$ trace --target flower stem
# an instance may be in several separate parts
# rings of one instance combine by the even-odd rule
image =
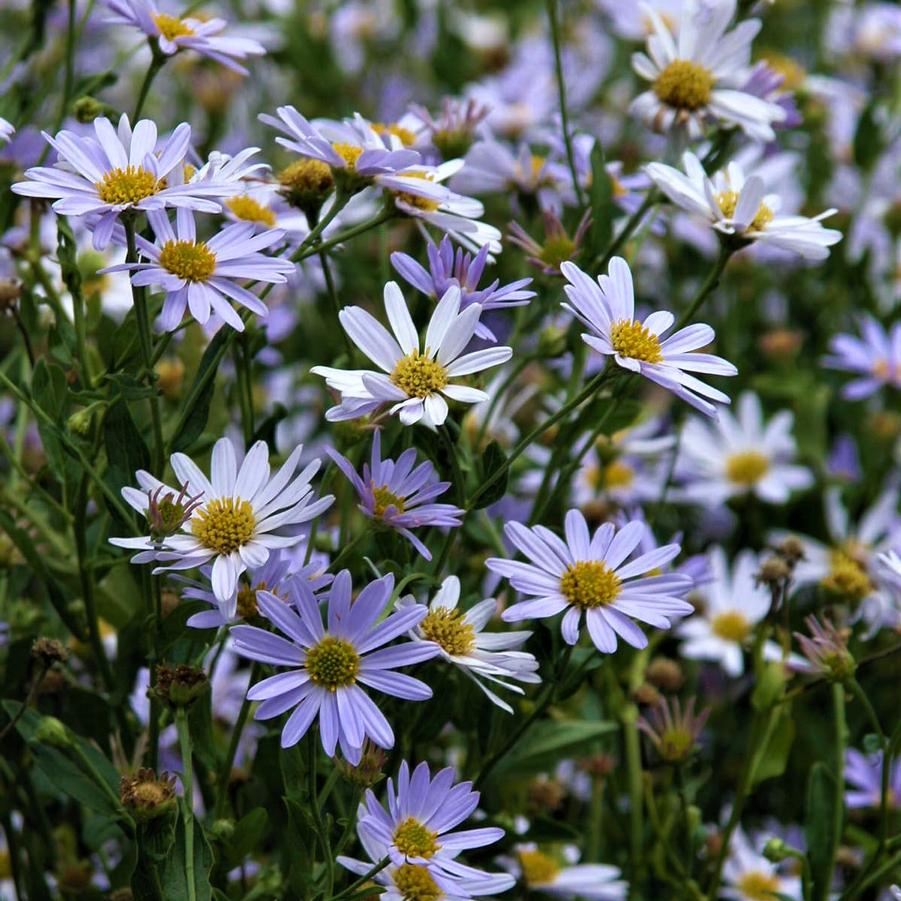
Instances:
[[[220,819],[224,816],[228,797],[228,785],[241,737],[247,721],[252,702],[245,696],[233,728],[228,750],[220,768],[216,782],[217,797],[214,814],[214,820]],[[260,664],[253,662],[248,686],[252,686],[259,678],[261,670]]]
[[[684,314],[680,318],[674,331],[677,331],[690,323],[706,299],[717,287],[730,257],[734,251],[727,244],[721,243],[719,253],[715,264]]]
[[[183,776],[184,796],[182,800],[182,815],[185,834],[185,855],[186,877],[188,893],[188,901],[196,901],[196,889],[194,869],[194,835],[192,748],[187,718],[187,711],[185,707],[178,707],[175,713],[175,717],[183,768]]]
[[[135,108],[132,117],[132,124],[135,124],[139,119],[149,93],[150,88],[156,76],[165,64],[167,57],[161,53],[154,44],[152,39],[148,38],[152,54],[152,59],[141,86]]]

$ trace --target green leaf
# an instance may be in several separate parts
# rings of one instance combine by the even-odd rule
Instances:
[[[49,362],[45,356],[37,361],[33,371],[31,390],[33,399],[37,405],[55,421],[61,422],[66,411],[68,400],[66,374],[59,365]]]
[[[227,843],[227,868],[232,868],[239,865],[255,848],[259,847],[268,829],[268,813],[263,807],[256,807],[238,821],[232,834]]]
[[[498,772],[514,771],[518,775],[543,771],[554,766],[561,758],[575,756],[588,751],[600,737],[616,731],[620,728],[616,723],[607,721],[589,722],[572,720],[561,722],[541,721],[532,726],[522,737],[515,748],[497,768]]]
[[[108,408],[103,421],[103,434],[108,463],[104,479],[113,491],[118,495],[124,486],[134,484],[136,472],[141,469],[148,469],[150,465],[150,454],[124,400],[120,399]],[[110,507],[111,514],[118,520],[119,516],[115,508]]]
[[[176,837],[172,852],[166,859],[161,879],[164,899],[189,899],[187,876],[187,855],[184,818],[180,817],[176,827]],[[193,840],[194,896],[197,901],[211,901],[212,893],[209,876],[213,861],[213,856],[202,827],[196,820],[192,820],[193,832]]]
[[[843,802],[841,789],[829,768],[819,760],[811,767],[807,787],[806,814],[804,828],[813,887],[811,901],[824,901],[828,898],[832,880],[835,856],[841,837],[842,810]]]
[[[481,458],[482,484],[484,484],[506,464],[507,457],[497,441],[492,441],[486,448]],[[479,509],[489,506],[502,498],[506,494],[509,475],[509,469],[503,474],[479,498],[474,508]]]
[[[592,178],[590,190],[590,203],[592,222],[588,238],[588,252],[585,257],[590,259],[603,252],[610,242],[612,236],[613,208],[613,184],[606,170],[603,151],[600,143],[596,141],[590,156],[590,161]]]
[[[767,779],[780,776],[784,773],[791,748],[794,740],[796,729],[794,719],[791,713],[790,704],[777,715],[777,720],[765,749],[753,776],[752,786]]]

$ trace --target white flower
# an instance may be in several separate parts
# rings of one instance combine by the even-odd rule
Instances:
[[[707,176],[699,159],[692,152],[686,152],[682,158],[686,174],[663,163],[651,163],[646,168],[647,173],[664,193],[680,207],[707,220],[714,229],[722,234],[796,253],[808,259],[825,259],[829,254],[828,248],[841,240],[841,232],[823,227],[820,221],[837,212],[831,208],[813,218],[799,215],[777,215],[781,205],[780,196],[765,193],[765,183],[759,175],[746,176],[739,164],[734,161],[711,178]]]
[[[325,377],[328,385],[342,394],[342,403],[328,411],[326,417],[333,422],[367,415],[390,402],[390,413],[397,413],[405,426],[420,422],[431,427],[443,424],[448,414],[446,398],[466,403],[478,403],[488,399],[485,391],[449,382],[452,378],[477,372],[505,362],[513,355],[510,347],[498,346],[461,355],[472,339],[481,311],[480,304],[472,304],[460,312],[461,292],[455,285],[449,288],[436,306],[427,329],[423,349],[402,293],[395,282],[388,282],[384,290],[385,309],[393,331],[393,336],[372,316],[360,307],[345,307],[338,316],[349,338],[383,371],[363,370],[342,370],[324,366],[312,367],[312,372]]]
[[[127,503],[154,523],[153,511],[163,507],[163,515],[172,526],[165,534],[152,534],[146,537],[109,539],[114,545],[139,551],[131,562],[143,563],[155,560],[166,564],[154,572],[191,569],[212,561],[211,586],[226,619],[235,617],[238,578],[249,568],[260,567],[268,561],[271,550],[293,546],[304,539],[295,527],[288,536],[281,531],[309,521],[329,507],[334,499],[332,494],[315,501],[310,481],[321,465],[318,460],[311,462],[292,480],[303,449],[298,445],[274,477],[270,478],[267,444],[260,440],[250,448],[239,468],[233,444],[228,438],[220,438],[213,447],[210,480],[189,457],[181,453],[173,454],[169,462],[185,494],[166,485],[142,469],[136,474],[140,489],[125,486],[121,492]],[[192,504],[181,503],[185,495],[194,495]]]
[[[538,663],[532,654],[514,649],[522,645],[531,635],[531,631],[485,632],[485,627],[497,611],[497,601],[493,598],[485,599],[466,611],[459,610],[460,582],[456,576],[447,576],[429,605],[427,615],[410,634],[414,641],[436,643],[440,648],[442,657],[471,677],[492,702],[509,713],[513,713],[513,708],[487,687],[483,680],[487,680],[519,694],[524,694],[522,689],[503,680],[509,679],[537,685],[541,680],[537,673]],[[399,600],[398,607],[412,606],[416,603],[412,596]]]
[[[680,648],[681,655],[689,659],[717,662],[729,676],[738,677],[744,672],[744,649],[756,626],[766,615],[771,605],[771,593],[765,585],[757,583],[755,576],[759,568],[759,561],[753,552],[746,550],[736,555],[731,571],[723,548],[715,547],[710,553],[711,580],[694,591],[701,601],[694,615],[678,627],[676,634],[684,640]],[[773,642],[766,642],[763,655],[768,659],[781,659],[781,648]]]
[[[736,0],[684,0],[677,41],[656,10],[646,5],[644,9],[654,28],[647,42],[647,53],[635,53],[632,58],[633,67],[640,76],[652,83],[652,88],[638,96],[631,104],[630,110],[660,132],[676,127],[686,128],[689,138],[698,139],[703,133],[705,124],[711,119],[740,127],[753,139],[767,141],[775,139],[772,124],[785,118],[785,112],[778,104],[756,97],[742,89],[750,70],[751,42],[761,27],[759,20],[749,19],[741,22],[727,34],[727,29],[735,14]]]
[[[801,881],[799,876],[781,872],[778,865],[772,863],[756,850],[742,830],[738,828],[733,835],[729,849],[729,855],[723,869],[723,885],[720,891],[721,897],[741,901],[758,901],[762,898],[801,898]]]
[[[0,143],[5,143],[10,141],[15,131],[14,126],[9,122],[1,117],[0,118]]]
[[[515,846],[516,857],[505,861],[510,869],[524,884],[529,890],[538,894],[570,899],[585,899],[589,901],[624,901],[628,894],[628,883],[621,879],[621,872],[617,867],[601,864],[580,864],[568,865],[538,849],[534,843],[524,843]]]
[[[569,283],[564,287],[569,303],[562,304],[591,330],[592,334],[582,334],[583,341],[599,353],[613,357],[617,365],[654,381],[708,416],[715,416],[717,408],[705,398],[729,404],[730,398],[722,392],[707,385],[689,373],[696,372],[733,376],[738,370],[728,361],[711,354],[695,352],[713,342],[715,335],[710,325],[692,324],[663,339],[662,335],[674,325],[675,317],[667,311],[655,311],[642,322],[635,320],[635,299],[631,272],[624,258],[614,257],[610,262],[608,275],[598,276],[597,282],[570,261],[559,267]]]
[[[793,414],[787,410],[780,411],[765,424],[759,398],[753,392],[743,392],[737,403],[737,416],[725,410],[714,424],[695,417],[689,418],[683,430],[675,472],[686,485],[677,493],[689,501],[707,505],[722,503],[732,497],[752,494],[767,502],[778,504],[785,503],[793,491],[805,489],[813,483],[813,476],[808,468],[794,464],[796,445],[791,433],[794,419]]]

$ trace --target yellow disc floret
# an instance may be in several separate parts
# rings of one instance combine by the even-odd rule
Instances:
[[[712,72],[699,64],[689,60],[673,60],[656,78],[653,89],[658,98],[664,103],[680,110],[693,111],[704,106],[709,102],[716,79]]]
[[[346,687],[354,684],[360,668],[360,656],[351,643],[343,639],[327,636],[308,651],[305,665],[311,680],[315,685],[324,687],[333,692],[339,688]]]
[[[447,385],[448,378],[446,368],[429,356],[428,352],[421,354],[415,350],[397,362],[390,376],[391,381],[406,394],[411,397],[425,398],[442,389]]]
[[[630,358],[649,363],[660,363],[663,359],[659,338],[646,327],[636,321],[620,320],[612,325],[610,329],[610,340],[614,349],[620,356]]]
[[[855,602],[864,599],[873,589],[872,583],[865,567],[854,555],[844,548],[838,548],[830,552],[830,569],[828,574],[823,578],[821,583],[826,590]]]
[[[757,451],[742,451],[729,455],[726,460],[725,471],[727,479],[734,484],[745,486],[755,485],[769,470],[770,466],[769,458],[764,454]]]
[[[243,194],[226,200],[225,204],[237,219],[260,223],[272,228],[276,223],[276,217],[273,211],[249,195]]]
[[[194,29],[188,25],[183,19],[165,14],[161,13],[153,16],[153,20],[159,30],[161,36],[170,41],[172,41],[179,37],[193,36],[195,33]]]
[[[524,881],[531,887],[552,884],[560,870],[559,866],[553,858],[537,850],[519,850],[518,855]]]
[[[620,578],[602,561],[580,561],[568,566],[561,578],[561,592],[571,604],[584,608],[594,608],[610,604],[619,596],[621,589]]]
[[[751,625],[745,615],[739,611],[726,611],[714,616],[710,625],[714,635],[728,641],[741,643],[747,638],[751,631]]]
[[[440,205],[439,201],[410,192],[396,192],[397,199],[402,201],[409,205],[426,212],[434,212],[438,209]],[[434,181],[429,173],[421,172],[408,172],[403,174],[403,177],[420,179],[429,182]]]
[[[409,864],[403,864],[393,874],[394,885],[405,901],[439,901],[443,894],[426,867]]]
[[[760,871],[751,871],[742,875],[737,881],[736,886],[744,898],[751,899],[755,901],[772,901],[775,897],[780,888],[780,881],[778,876]]]
[[[252,506],[248,501],[229,497],[221,497],[213,500],[195,513],[191,523],[192,532],[204,547],[223,555],[231,554],[250,541],[255,534],[256,522]]]
[[[389,507],[394,507],[396,512],[400,513],[404,512],[404,498],[395,494],[388,489],[387,485],[377,487],[373,486],[373,495],[375,503],[374,514],[377,517],[382,517]]]
[[[157,193],[163,188],[165,183],[152,172],[142,167],[130,165],[124,168],[115,168],[105,173],[102,180],[96,184],[100,199],[105,203],[117,205],[136,204],[142,200]]]
[[[716,194],[716,200],[722,211],[725,218],[729,219],[734,217],[740,194],[731,190],[726,190]],[[755,231],[762,231],[774,219],[774,213],[765,203],[761,203],[753,219],[748,228]]]
[[[160,266],[180,278],[193,282],[205,282],[213,275],[216,265],[216,255],[202,242],[183,240],[170,240],[165,243],[160,253]]]
[[[422,822],[413,817],[407,817],[396,827],[393,837],[394,843],[400,853],[409,858],[431,858],[440,848],[437,833],[428,829]]]
[[[332,144],[333,150],[341,157],[345,164],[344,168],[353,172],[356,168],[356,163],[363,152],[363,148],[356,145],[339,142]]]
[[[425,638],[440,645],[445,652],[451,655],[460,656],[470,653],[475,647],[475,630],[473,626],[462,621],[463,614],[460,610],[441,607],[435,607],[423,620],[420,627]]]

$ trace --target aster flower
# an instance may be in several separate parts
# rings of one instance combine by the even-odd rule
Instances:
[[[434,643],[439,646],[441,656],[472,679],[493,703],[509,713],[513,713],[512,707],[493,692],[484,682],[488,681],[518,694],[524,694],[522,689],[505,680],[510,679],[525,683],[538,684],[541,680],[537,673],[538,663],[532,654],[517,649],[532,635],[531,631],[496,632],[490,633],[483,630],[497,612],[497,602],[492,597],[484,600],[465,611],[459,610],[460,582],[456,576],[447,576],[428,606],[428,614],[410,633],[412,640]],[[398,601],[399,608],[416,603],[411,596]]]
[[[293,596],[291,586],[295,580],[305,580],[315,594],[333,582],[333,576],[324,570],[324,562],[319,559],[304,565],[298,558],[297,547],[273,552],[262,566],[249,568],[238,580],[234,606],[236,619],[248,620],[259,615],[257,603],[257,592],[265,591],[291,603]],[[210,605],[211,609],[194,614],[186,622],[187,626],[200,629],[218,628],[228,624],[229,620],[224,617],[222,606],[211,589],[212,567],[208,565],[200,568],[203,582],[176,576],[176,580],[188,586],[182,591],[182,598],[202,601]]]
[[[881,804],[881,791],[882,773],[884,754],[880,751],[866,755],[855,749],[850,748],[846,750],[844,775],[846,783],[851,787],[845,790],[845,805],[852,809],[878,808]],[[901,760],[895,759],[890,762],[888,803],[891,808],[896,809],[901,808]]]
[[[246,38],[219,36],[228,24],[220,18],[201,19],[188,16],[182,17],[163,12],[153,0],[103,0],[114,15],[110,22],[122,23],[135,27],[155,42],[161,52],[168,57],[182,50],[192,50],[241,74],[247,74],[247,70],[236,61],[251,56],[264,55],[265,49],[256,41]]]
[[[0,118],[0,143],[6,143],[10,141],[15,131],[15,127],[9,122],[1,117]]]
[[[442,101],[441,114],[434,118],[425,107],[411,104],[411,110],[428,133],[431,142],[444,159],[453,159],[463,156],[468,150],[474,139],[477,125],[488,115],[488,108],[479,104],[474,99],[462,100],[445,97]]]
[[[321,162],[352,182],[364,181],[420,163],[419,152],[405,148],[399,138],[389,133],[380,134],[359,114],[342,122],[321,119],[312,124],[291,105],[277,108],[277,118],[266,114],[259,115],[260,121],[275,128],[288,137],[276,136],[276,142],[303,157]]]
[[[26,196],[55,199],[52,209],[63,215],[83,216],[91,213],[94,246],[100,251],[107,246],[117,219],[122,213],[133,210],[147,211],[173,207],[216,213],[222,208],[218,198],[234,192],[231,185],[215,179],[185,183],[183,169],[191,138],[191,127],[186,123],[181,123],[167,140],[158,143],[156,125],[150,120],[140,120],[132,130],[128,117],[123,114],[116,130],[106,117],[94,119],[94,136],[77,134],[63,130],[54,138],[43,134],[59,155],[54,167],[34,167],[26,171],[27,180],[12,185],[13,192]]]
[[[710,708],[706,708],[695,716],[694,709],[696,701],[695,696],[690,698],[684,708],[677,697],[670,699],[663,697],[651,710],[647,717],[643,716],[638,719],[636,726],[648,736],[659,756],[665,761],[672,763],[684,762],[691,756],[710,713]]]
[[[342,394],[342,403],[326,412],[326,418],[335,421],[358,418],[391,403],[390,413],[397,413],[403,424],[412,425],[420,421],[431,428],[443,424],[448,414],[446,398],[466,403],[478,403],[488,398],[484,391],[450,382],[452,378],[477,372],[505,362],[513,355],[510,347],[495,347],[462,354],[474,335],[481,309],[477,302],[460,311],[460,290],[454,286],[448,289],[434,310],[426,332],[423,350],[405,301],[396,283],[388,282],[384,290],[385,308],[394,336],[361,307],[345,307],[338,316],[349,338],[383,371],[363,370],[343,370],[317,365],[310,371],[326,378],[327,385]]]
[[[591,218],[589,210],[583,215],[572,238],[568,233],[556,213],[547,210],[542,213],[544,232],[544,242],[540,243],[534,238],[517,222],[511,222],[508,226],[508,241],[526,251],[527,261],[546,275],[556,276],[561,274],[562,265],[579,257],[584,239],[591,224]]]
[[[763,898],[785,898],[802,899],[800,876],[780,870],[779,865],[772,863],[758,850],[752,844],[740,827],[734,831],[729,848],[729,853],[723,868],[723,884],[720,890],[720,896],[737,901],[758,901]]]
[[[848,632],[838,630],[831,621],[824,617],[822,623],[811,615],[804,619],[810,635],[794,633],[806,661],[805,665],[798,669],[804,673],[820,675],[832,681],[843,681],[852,676],[855,670],[855,662],[847,647]]]
[[[752,635],[755,627],[768,613],[772,600],[770,590],[756,579],[760,561],[754,553],[748,550],[741,551],[735,558],[730,569],[724,550],[717,546],[709,552],[711,578],[707,583],[694,589],[693,598],[696,602],[695,614],[678,626],[677,635],[684,640],[680,647],[680,654],[689,659],[717,662],[730,677],[739,677],[744,671],[744,650]],[[782,656],[782,649],[777,643],[769,641],[764,644],[764,658],[778,661]]]
[[[872,395],[883,387],[901,388],[901,321],[894,323],[889,330],[872,316],[866,315],[860,319],[860,338],[845,333],[834,336],[830,343],[831,354],[823,360],[823,365],[830,368],[854,373],[857,377],[843,388],[842,396],[850,400],[858,400]]]
[[[777,104],[760,98],[742,89],[749,71],[751,43],[761,26],[758,19],[746,19],[727,32],[736,10],[736,0],[715,0],[709,3],[687,0],[682,5],[677,40],[655,9],[644,7],[654,29],[647,42],[647,53],[635,53],[632,58],[633,67],[639,76],[652,83],[651,89],[638,96],[631,104],[630,111],[660,132],[682,127],[691,139],[702,137],[707,122],[714,121],[740,128],[755,140],[769,141],[774,139],[773,124],[782,120],[786,112]]]
[[[696,417],[689,418],[683,429],[676,469],[677,476],[685,483],[680,495],[688,500],[706,505],[721,503],[732,497],[754,495],[767,502],[777,504],[785,503],[793,492],[808,488],[815,479],[808,468],[795,464],[796,444],[792,434],[794,419],[792,412],[784,409],[765,422],[759,397],[752,392],[743,392],[737,403],[737,415],[723,410],[717,422],[709,423]]]
[[[726,394],[709,386],[690,373],[697,372],[728,376],[737,375],[737,369],[730,363],[715,355],[697,352],[714,341],[715,333],[709,325],[693,324],[663,339],[675,321],[674,315],[665,311],[654,312],[642,322],[635,319],[635,302],[632,276],[628,264],[619,256],[610,261],[608,275],[598,276],[597,283],[573,263],[563,263],[561,271],[568,282],[564,289],[569,302],[562,305],[588,327],[591,333],[582,335],[583,341],[598,353],[613,357],[617,365],[643,376],[665,388],[708,416],[716,416],[716,408],[706,397],[724,404],[730,402]]]
[[[691,151],[683,155],[684,173],[663,163],[651,163],[646,168],[647,173],[657,185],[677,206],[705,219],[721,236],[737,239],[744,244],[752,242],[798,254],[807,259],[820,260],[829,257],[829,248],[841,239],[841,231],[823,228],[821,221],[835,213],[836,209],[828,209],[814,218],[798,215],[778,215],[781,204],[779,195],[765,193],[767,187],[759,175],[747,176],[735,160],[711,178],[706,173],[699,159]]]
[[[426,560],[432,560],[430,551],[410,529],[425,526],[459,528],[464,511],[451,504],[433,502],[435,498],[446,492],[451,483],[440,481],[432,463],[427,461],[414,468],[417,457],[416,448],[409,448],[395,461],[381,458],[380,431],[376,430],[373,437],[371,463],[363,465],[362,478],[347,458],[330,448],[325,450],[352,484],[360,498],[359,510],[376,523],[398,532],[409,541]]]
[[[591,536],[581,512],[570,510],[565,517],[565,542],[544,526],[527,527],[513,521],[505,526],[506,538],[531,561],[524,563],[493,557],[485,561],[489,570],[507,578],[514,589],[533,598],[510,606],[501,614],[504,620],[510,622],[553,616],[565,610],[561,628],[564,639],[570,645],[577,643],[583,614],[593,643],[602,653],[612,653],[617,648],[617,635],[634,648],[645,648],[649,640],[633,618],[663,630],[670,628],[672,617],[690,614],[694,608],[682,598],[693,584],[689,578],[680,574],[647,575],[672,560],[681,552],[678,544],[665,545],[625,563],[638,546],[646,529],[644,522],[632,522],[618,530],[612,523],[605,523]]]
[[[387,809],[380,804],[373,792],[368,790],[358,813],[358,833],[372,844],[385,847],[393,865],[411,864],[425,867],[440,888],[453,893],[456,880],[479,877],[512,886],[512,880],[504,876],[492,876],[459,863],[456,858],[467,849],[482,848],[503,838],[505,830],[494,827],[460,830],[456,828],[474,812],[479,802],[480,793],[472,790],[472,782],[454,783],[454,769],[449,767],[438,772],[433,778],[426,763],[421,763],[411,772],[405,760],[398,771],[396,787],[391,777],[387,783]],[[499,886],[494,891],[504,891]]]
[[[226,619],[231,620],[236,612],[238,579],[248,568],[263,566],[273,550],[292,546],[300,542],[303,535],[283,533],[311,520],[330,506],[334,499],[332,494],[315,501],[310,482],[320,465],[318,460],[311,463],[293,479],[303,448],[298,445],[275,476],[270,478],[267,443],[259,441],[252,446],[239,466],[234,446],[229,438],[220,438],[213,447],[210,480],[185,454],[177,453],[170,458],[171,467],[185,490],[199,492],[201,500],[177,533],[160,542],[151,537],[113,538],[109,541],[116,546],[138,551],[132,562],[143,563],[155,560],[165,564],[154,572],[191,569],[212,561],[211,580],[212,590]],[[122,490],[123,497],[132,508],[144,515],[149,505],[149,494],[163,488],[174,496],[179,493],[140,469],[136,475],[141,490],[126,486]]]
[[[509,869],[520,879],[530,892],[566,899],[584,899],[588,901],[625,901],[628,895],[629,887],[627,882],[619,877],[623,874],[617,867],[601,864],[577,864],[578,854],[565,854],[564,858],[546,853],[533,843],[522,843],[515,846],[515,856],[508,861]]]
[[[283,285],[295,267],[289,260],[267,256],[259,251],[280,243],[286,233],[281,229],[270,229],[260,232],[252,221],[228,225],[207,241],[198,240],[193,213],[189,210],[178,210],[174,229],[165,210],[154,210],[146,214],[156,236],[154,244],[137,235],[136,240],[139,251],[149,262],[125,263],[107,268],[103,272],[132,271],[132,284],[158,286],[165,292],[165,300],[156,326],[163,331],[172,331],[179,326],[187,309],[198,323],[206,324],[213,313],[239,332],[244,330],[244,322],[231,305],[232,300],[258,315],[266,316],[267,306],[243,284],[249,281]]]
[[[449,237],[445,236],[438,246],[429,240],[427,247],[428,271],[410,255],[394,251],[390,257],[391,263],[397,273],[409,284],[424,294],[436,300],[445,294],[449,287],[456,286],[461,290],[461,310],[473,303],[478,303],[484,312],[526,305],[535,295],[535,291],[525,290],[532,282],[531,278],[519,279],[501,287],[499,278],[479,290],[478,286],[489,258],[489,246],[485,243],[474,257],[460,248],[454,249]],[[480,321],[476,325],[475,336],[492,341],[498,340],[486,324]]]
[[[262,591],[257,594],[258,611],[285,637],[253,626],[239,625],[231,630],[237,652],[251,660],[291,669],[262,680],[248,690],[248,699],[262,702],[255,713],[255,719],[271,719],[294,708],[282,731],[281,746],[287,748],[298,743],[318,715],[321,743],[327,755],[333,757],[337,746],[351,765],[359,763],[365,738],[386,749],[393,747],[395,732],[361,685],[407,700],[427,700],[433,693],[424,682],[392,670],[417,663],[435,656],[436,649],[407,642],[390,648],[382,647],[411,628],[427,614],[424,607],[395,612],[379,622],[389,602],[394,585],[393,574],[369,583],[352,603],[351,580],[348,570],[340,571],[329,589],[327,625],[323,626],[319,604],[306,581],[293,582],[294,609],[272,593]]]
[[[482,202],[455,192],[441,184],[465,166],[460,159],[444,162],[437,166],[412,165],[398,171],[377,176],[375,182],[390,193],[398,211],[438,228],[458,242],[474,250],[487,245],[491,253],[501,252],[500,232],[494,227],[480,220],[485,211]]]

